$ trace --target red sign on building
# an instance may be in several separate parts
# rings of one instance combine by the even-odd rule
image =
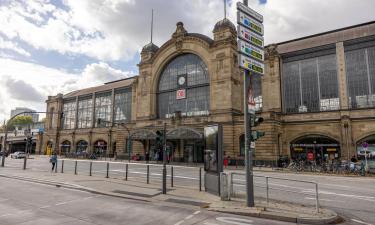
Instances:
[[[176,98],[177,100],[181,99],[185,99],[186,97],[186,90],[184,89],[179,89],[181,90],[177,90],[176,94]]]
[[[312,152],[308,152],[310,153],[307,153],[307,158],[309,161],[313,161],[314,159],[314,154]]]

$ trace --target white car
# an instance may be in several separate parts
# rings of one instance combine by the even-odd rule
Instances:
[[[11,158],[17,159],[21,158],[25,158],[26,156],[25,152],[13,152],[15,153],[11,154]]]

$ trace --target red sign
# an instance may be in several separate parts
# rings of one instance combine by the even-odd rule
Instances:
[[[179,89],[181,90],[177,90],[176,94],[176,98],[177,100],[181,99],[185,99],[186,97],[186,90],[184,89]]]
[[[309,161],[313,161],[314,159],[314,154],[312,152],[308,152],[310,153],[307,153],[307,158]]]

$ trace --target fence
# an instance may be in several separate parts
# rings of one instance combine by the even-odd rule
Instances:
[[[60,173],[68,173],[78,175],[97,176],[109,178],[115,178],[127,180],[141,181],[142,180],[148,184],[153,183],[162,183],[162,178],[163,164],[151,164],[141,163],[121,162],[98,161],[86,160],[59,159],[58,162]],[[190,167],[174,165],[166,165],[167,173],[167,183],[172,187],[182,187],[198,188],[201,192],[203,183],[203,171],[201,167]],[[56,172],[58,172],[56,168]]]
[[[319,202],[318,183],[310,181],[304,181],[285,178],[281,178],[266,176],[253,175],[254,179],[254,189],[255,197],[263,197],[266,199],[266,203],[269,204],[270,199],[277,201],[288,201],[289,198],[294,198],[294,200],[306,205],[311,204],[311,200],[315,200],[313,204],[315,207],[316,212],[319,212]],[[234,197],[245,193],[244,186],[245,188],[245,173],[230,172],[228,184],[229,188],[228,192],[229,198]],[[302,199],[295,196],[306,196]],[[243,178],[239,180],[237,177]],[[284,183],[287,181],[287,184]],[[269,196],[272,194],[272,197]]]

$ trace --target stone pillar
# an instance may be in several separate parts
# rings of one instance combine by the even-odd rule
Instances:
[[[345,110],[349,108],[348,101],[347,85],[346,76],[345,56],[344,47],[343,42],[338,42],[337,44],[336,42],[336,47],[337,67],[337,71],[339,88],[340,106],[341,110]]]

